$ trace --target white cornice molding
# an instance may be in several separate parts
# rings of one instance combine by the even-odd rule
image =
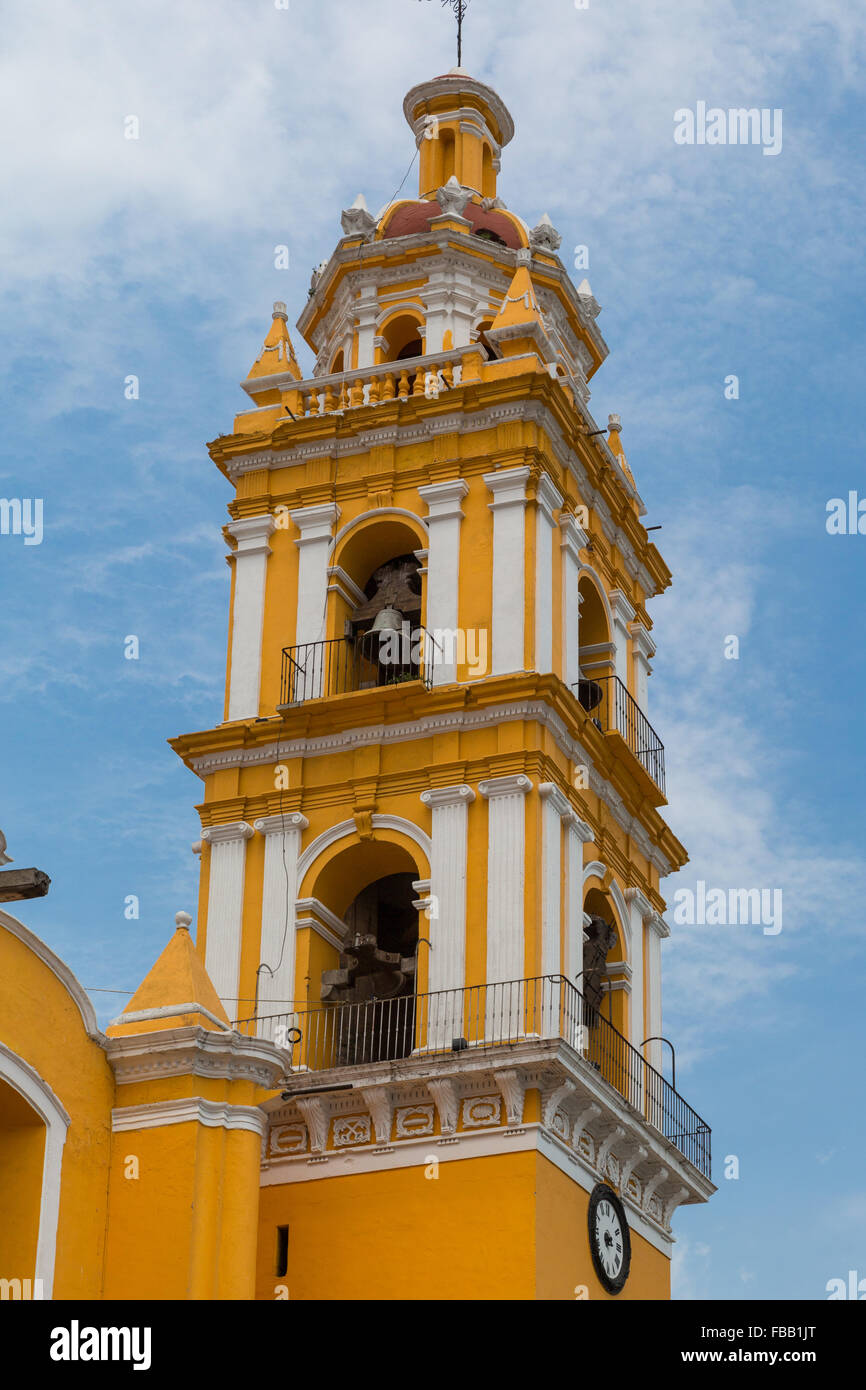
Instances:
[[[563,550],[567,550],[576,562],[581,565],[580,551],[588,545],[589,539],[586,533],[578,524],[573,514],[569,513],[562,513],[559,521],[561,536],[560,546]]]
[[[647,921],[649,926],[659,938],[663,939],[671,936],[671,928],[662,916],[654,911]]]
[[[71,970],[55,952],[20,921],[9,913],[0,908],[0,926],[17,939],[49,969],[63,986],[77,1007],[87,1036],[102,1045],[106,1042],[98,1026],[94,1008],[86,992]]]
[[[625,890],[624,896],[627,902],[636,909],[642,921],[645,921],[652,916],[655,910],[650,902],[641,890],[636,887],[630,887]]]
[[[162,1006],[154,1008],[123,1013],[110,1020],[109,1025],[111,1027],[158,1020],[170,1017],[199,1014],[215,1024],[218,1029],[227,1033],[231,1032],[231,1025],[198,1002],[189,1001],[181,1003]]]
[[[621,590],[615,589],[609,592],[608,596],[611,608],[615,621],[627,629],[629,624],[635,620],[635,610],[631,602]]]
[[[265,836],[276,833],[281,833],[295,829],[303,831],[309,827],[309,820],[299,812],[291,812],[289,813],[271,815],[257,819],[253,822],[255,831]]]
[[[488,489],[493,495],[493,499],[488,505],[491,511],[505,507],[526,505],[526,485],[532,470],[526,465],[483,475],[483,480]]]
[[[272,514],[268,513],[259,516],[242,518],[229,523],[225,529],[235,538],[237,543],[232,553],[235,557],[259,554],[269,555],[272,551],[267,541],[276,529],[276,523]]]
[[[294,739],[250,749],[234,748],[191,760],[192,769],[201,777],[228,768],[277,763],[288,758],[323,756],[373,744],[382,745],[425,738],[435,734],[478,727],[488,727],[515,721],[536,721],[549,730],[560,751],[572,761],[590,769],[590,791],[599,796],[622,830],[631,836],[640,852],[655,866],[662,877],[673,871],[671,863],[659,848],[653,844],[639,818],[629,814],[622,799],[609,782],[598,772],[586,750],[569,732],[562,719],[542,700],[512,702],[474,711],[457,710],[407,722],[356,727],[334,735]],[[353,834],[354,822],[343,822],[343,829],[331,828],[327,835]]]
[[[218,824],[204,828],[202,832],[202,839],[211,846],[232,841],[251,838],[255,833],[253,827],[244,821],[239,821],[225,824]]]
[[[309,927],[342,951],[348,931],[346,923],[323,903],[315,897],[296,899],[296,931]]]
[[[289,513],[291,520],[301,533],[295,542],[299,547],[305,544],[331,538],[333,529],[341,514],[341,510],[336,503],[310,506],[294,510]]]
[[[194,1076],[222,1080],[245,1080],[267,1089],[277,1088],[284,1072],[285,1058],[274,1044],[265,1039],[240,1033],[222,1024],[220,1032],[197,1025],[187,1025],[145,1033],[121,1034],[107,1039],[106,1050],[118,1085],[135,1083],[176,1076]]]
[[[456,804],[469,804],[475,800],[475,793],[469,785],[463,784],[442,788],[432,788],[420,793],[420,799],[424,805],[433,808]]]
[[[633,642],[634,650],[642,656],[649,662],[655,655],[656,647],[646,628],[639,622],[630,622],[629,631]]]
[[[554,512],[560,509],[563,504],[562,496],[546,473],[542,473],[538,479],[536,489],[536,499],[539,509],[551,524],[554,525]]]
[[[486,799],[492,799],[519,794],[525,796],[532,790],[532,780],[524,774],[516,774],[484,780],[478,783],[478,792]]]
[[[112,1130],[117,1133],[194,1122],[209,1128],[252,1131],[263,1138],[267,1131],[267,1118],[259,1108],[208,1101],[202,1098],[192,1097],[112,1109]]]
[[[463,519],[462,499],[469,493],[468,484],[461,478],[454,479],[423,486],[417,489],[419,495],[428,507],[428,521],[450,518]]]
[[[575,809],[560,789],[552,782],[539,783],[538,790],[540,796],[545,802],[550,804],[554,811],[563,819],[575,815]]]

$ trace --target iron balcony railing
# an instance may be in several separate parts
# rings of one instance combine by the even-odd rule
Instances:
[[[308,700],[420,680],[428,690],[432,687],[434,667],[441,657],[440,645],[426,630],[404,623],[402,632],[385,631],[291,646],[282,650],[280,706],[291,705]]]
[[[665,769],[664,746],[647,718],[622,681],[615,674],[579,680],[573,687],[580,703],[587,711],[602,732],[617,731],[622,735],[631,750],[664,795],[665,791]]]
[[[643,1056],[564,976],[547,976],[367,1002],[331,1005],[305,1011],[247,1018],[233,1024],[239,1032],[269,1040],[289,1053],[287,1070],[317,1072],[422,1056],[437,1056],[540,1039],[562,1039],[587,1061],[596,1072],[708,1179],[711,1166],[711,1130],[665,1078]]]

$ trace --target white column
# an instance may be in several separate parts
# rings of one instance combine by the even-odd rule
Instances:
[[[233,553],[235,570],[228,710],[228,721],[259,716],[263,622],[267,558],[271,553],[268,538],[276,528],[272,514],[236,520],[227,527],[238,543]]]
[[[648,679],[651,673],[650,661],[655,654],[655,646],[645,627],[641,623],[635,622],[630,625],[633,653],[634,689],[635,698],[641,710],[646,714],[648,713]]]
[[[435,685],[452,683],[457,679],[457,636],[459,621],[458,603],[460,560],[460,530],[463,517],[462,500],[470,489],[462,479],[454,479],[418,488],[419,494],[428,507],[429,540],[426,559],[427,583],[426,627],[440,645],[441,653],[437,655],[433,676]]]
[[[613,640],[615,647],[615,672],[624,686],[628,689],[629,643],[630,638],[629,625],[635,619],[635,610],[625,595],[620,590],[612,590],[609,595],[614,624]]]
[[[539,785],[539,794],[543,802],[542,821],[542,920],[540,973],[544,976],[561,974],[561,937],[562,821],[573,814],[570,803],[555,784],[547,782]]]
[[[584,931],[583,889],[584,883],[583,845],[593,841],[592,828],[573,813],[568,823],[567,858],[567,904],[566,956],[562,972],[577,989],[582,990],[582,982]]]
[[[466,985],[467,844],[469,804],[475,800],[475,794],[467,784],[423,791],[420,799],[432,812],[432,846],[429,906],[429,936],[432,948],[428,954],[428,991],[432,995],[445,991],[429,1002],[427,1046],[448,1046],[455,1037],[464,1036],[464,1000],[460,993]]]
[[[493,987],[499,982],[524,980],[525,974],[525,938],[524,915],[525,880],[525,798],[533,785],[527,776],[520,774],[479,782],[478,791],[489,803],[487,881],[487,1033],[504,1040],[521,1032],[521,989],[516,986],[507,991]]]
[[[529,467],[520,467],[484,475],[484,481],[494,498],[489,505],[493,515],[492,640],[491,674],[499,674],[524,670],[525,531],[526,483],[530,475]]]
[[[297,865],[302,834],[309,824],[306,818],[298,812],[266,816],[255,821],[254,829],[265,837],[260,956],[259,966],[269,967],[258,972],[258,1015],[294,1012],[294,1000],[294,980],[296,944]]]
[[[630,921],[632,976],[631,1012],[632,1035],[630,1040],[634,1047],[640,1051],[643,1040],[648,1035],[644,1030],[644,1004],[645,982],[644,961],[645,923],[653,916],[654,910],[645,895],[638,888],[630,888],[624,893],[630,909]]]
[[[580,639],[579,634],[579,580],[581,564],[578,552],[589,543],[586,534],[578,525],[573,515],[567,513],[560,516],[562,567],[562,679],[570,688],[580,679],[579,661]]]
[[[553,573],[552,569],[554,514],[562,505],[563,498],[545,473],[538,479],[535,546],[536,551],[535,596],[535,669],[542,674],[553,670]]]
[[[207,827],[202,833],[202,839],[211,846],[210,858],[205,968],[231,1019],[239,1018],[242,1011],[237,1007],[245,870],[246,841],[254,834],[253,828],[244,821]]]
[[[376,322],[380,309],[377,288],[374,283],[361,285],[354,307],[354,314],[358,321],[357,333],[358,343],[358,354],[357,365],[358,369],[372,366],[374,362],[374,342],[376,334]],[[346,371],[350,370],[351,364],[350,359],[346,359]]]
[[[297,594],[296,645],[321,642],[325,636],[329,576],[328,565],[331,550],[333,529],[341,510],[334,504],[324,504],[295,510],[289,514],[301,533],[295,542],[299,550],[299,561]],[[321,693],[323,662],[312,652],[304,656],[304,671],[296,676],[295,700],[313,698]]]

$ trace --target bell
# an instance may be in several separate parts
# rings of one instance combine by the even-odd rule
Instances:
[[[385,607],[376,615],[370,631],[374,633],[382,633],[390,631],[400,633],[402,630],[403,614],[394,607]]]

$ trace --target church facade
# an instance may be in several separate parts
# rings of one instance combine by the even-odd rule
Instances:
[[[668,935],[660,882],[687,858],[665,821],[664,749],[647,715],[653,641],[646,605],[671,579],[641,520],[644,510],[614,416],[600,429],[590,413],[590,381],[607,354],[590,285],[573,286],[548,216],[528,225],[496,192],[501,157],[515,130],[495,91],[458,69],[412,88],[403,105],[418,151],[419,190],[372,215],[361,196],[342,215],[342,239],[315,273],[297,326],[316,357],[313,377],[302,379],[281,303],[244,387],[249,403],[209,452],[235,490],[225,531],[232,580],[225,706],[218,725],[170,741],[201,785],[200,892],[194,943],[187,914],[125,1011],[101,1034],[86,995],[63,964],[17,920],[1,912],[0,1138],[15,1175],[0,1236],[0,1277],[41,1279],[46,1296],[96,1298],[490,1299],[669,1298],[673,1212],[712,1195],[709,1128],[662,1075],[661,942]],[[61,1043],[45,1041],[36,1016],[50,995]]]

